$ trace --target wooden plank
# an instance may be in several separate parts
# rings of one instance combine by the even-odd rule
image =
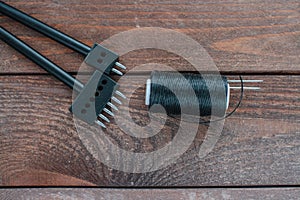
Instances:
[[[298,0],[274,1],[270,0],[232,1],[192,1],[188,0],[164,1],[125,1],[104,1],[86,0],[83,4],[80,0],[75,0],[67,3],[60,1],[55,2],[47,0],[41,2],[31,0],[24,2],[9,0],[8,3],[78,39],[91,46],[95,41],[99,43],[115,34],[138,27],[159,27],[172,29],[188,35],[204,47],[209,53],[220,70],[229,73],[286,73],[299,74],[300,55],[300,15],[299,8],[300,4]],[[83,58],[79,55],[34,32],[3,16],[0,16],[1,24],[40,51],[68,71],[76,72]],[[121,57],[122,62],[130,68],[149,62],[167,64],[178,70],[195,70],[178,56],[161,51],[145,50],[130,53]],[[43,73],[43,69],[38,69],[36,66],[2,42],[0,44],[1,73]]]
[[[174,164],[153,172],[132,174],[112,169],[104,165],[93,156],[94,154],[88,151],[75,128],[74,123],[68,109],[72,100],[72,95],[71,91],[53,78],[45,75],[37,76],[0,76],[0,122],[1,126],[0,133],[0,182],[1,186],[32,185],[87,185],[110,186],[214,186],[267,185],[298,184],[300,176],[299,166],[300,140],[299,116],[300,116],[299,76],[272,76],[244,77],[264,79],[264,83],[260,85],[263,89],[259,92],[247,91],[242,105],[232,118],[227,118],[222,134],[213,150],[203,159],[198,158],[198,152],[206,133],[207,127],[201,125],[192,145]],[[161,148],[172,140],[177,131],[178,121],[170,119],[164,127],[164,132],[148,139],[133,138],[126,132],[122,131],[114,122],[109,125],[106,134],[118,146],[128,151],[136,150],[141,152],[154,151]],[[147,125],[146,108],[142,106],[144,99],[143,84],[131,97],[130,110],[131,116],[138,125]],[[122,85],[122,90],[126,95],[130,88],[137,86],[138,77],[134,76],[131,83]],[[232,108],[239,93],[233,93],[231,108]],[[128,120],[124,118],[125,125]]]
[[[39,199],[43,200],[68,199],[103,199],[107,200],[118,199],[122,200],[129,199],[135,199],[156,200],[163,199],[167,200],[182,199],[187,199],[191,200],[198,199],[206,199],[210,200],[215,199],[230,199],[235,200],[246,199],[269,200],[298,199],[300,192],[298,188],[289,187],[291,188],[242,188],[230,189],[226,188],[214,189],[129,189],[98,189],[68,188],[62,189],[54,188],[38,189],[40,188],[22,189],[5,189],[0,191],[0,196],[3,200],[26,199]]]

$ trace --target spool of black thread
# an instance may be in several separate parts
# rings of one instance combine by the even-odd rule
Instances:
[[[146,98],[146,105],[150,107],[156,104],[162,105],[169,116],[177,116],[183,114],[192,115],[199,114],[200,109],[200,116],[209,116],[213,115],[215,116],[224,117],[229,103],[229,86],[227,80],[227,78],[216,74],[195,74],[189,73],[181,74],[177,72],[172,72],[152,71],[150,80],[147,81]],[[191,87],[193,91],[191,94]],[[153,111],[156,112],[155,108]]]

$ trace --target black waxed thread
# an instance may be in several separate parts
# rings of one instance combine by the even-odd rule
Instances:
[[[218,111],[213,113],[220,117],[220,118],[211,121],[207,121],[200,119],[200,123],[208,123],[222,120],[232,115],[237,109],[240,105],[243,97],[243,81],[240,75],[241,85],[241,93],[239,101],[233,111],[225,115],[227,108],[227,95],[228,85],[227,78],[223,76],[222,77],[223,84],[220,84],[220,76],[217,75],[205,76],[205,80],[200,74],[194,74],[188,73],[184,74],[180,74],[172,72],[162,72],[154,71],[151,75],[151,92],[150,96],[149,107],[153,105],[158,104],[162,105],[165,109],[168,115],[175,118],[181,114],[181,108],[184,108],[185,114],[189,114],[193,115],[193,109],[197,108],[200,109],[200,116],[210,116],[212,113],[212,106],[214,106],[214,110]],[[187,87],[192,87],[197,97],[198,101],[190,101],[190,96],[188,95],[185,96],[185,91]],[[181,104],[176,96],[171,90],[176,91],[177,96],[180,94]],[[214,98],[210,99],[210,93],[213,93]],[[199,105],[192,104],[192,102],[196,103]]]
[[[182,74],[171,72],[162,72],[154,71],[151,75],[151,84],[150,107],[155,104],[159,104],[164,107],[168,115],[174,116],[181,115],[181,111],[184,110],[184,114],[192,115],[195,113],[195,109],[200,109],[200,116],[210,116],[212,113],[212,107],[213,105],[216,112],[213,113],[218,116],[224,116],[225,112],[227,108],[227,86],[228,86],[226,77],[222,77],[215,75],[211,75],[207,77],[203,78],[203,76],[199,74]],[[191,100],[191,95],[196,96],[198,101]],[[194,93],[186,92],[192,88],[194,91]],[[214,98],[210,98],[210,93],[213,93]],[[224,82],[220,84],[220,80]]]

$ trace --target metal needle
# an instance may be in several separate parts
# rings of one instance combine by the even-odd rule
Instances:
[[[243,80],[244,83],[256,83],[263,82],[263,80]],[[226,82],[231,83],[239,83],[242,81],[240,80],[229,80]]]
[[[260,90],[260,87],[243,87],[244,88],[242,89],[249,90]],[[240,87],[231,87],[230,85],[230,89],[240,89],[243,88],[239,86]]]

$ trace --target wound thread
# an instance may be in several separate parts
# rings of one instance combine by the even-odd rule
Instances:
[[[220,77],[220,75],[212,74],[206,75],[186,73],[184,75],[177,72],[169,72],[153,71],[151,74],[151,80],[149,100],[149,108],[156,104],[162,105],[169,116],[177,116],[183,114],[194,115],[196,109],[200,109],[200,116],[209,116],[213,115],[221,117],[225,116],[228,103],[228,83],[226,77]],[[194,93],[186,92],[193,89]],[[192,100],[196,95],[197,101]],[[181,113],[183,109],[184,113]]]

